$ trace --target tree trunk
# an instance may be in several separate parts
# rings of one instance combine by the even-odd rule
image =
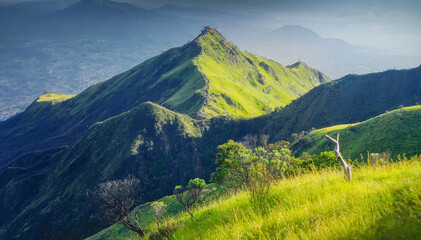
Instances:
[[[143,238],[145,235],[143,231],[141,230],[137,230],[135,231],[138,235],[139,240],[143,239]]]
[[[325,135],[326,138],[332,141],[335,145],[334,149],[337,159],[340,163],[344,170],[345,175],[348,181],[351,181],[351,169],[347,163],[345,162],[340,153],[339,137],[339,133],[337,134],[337,138],[336,140],[331,137],[327,135]]]

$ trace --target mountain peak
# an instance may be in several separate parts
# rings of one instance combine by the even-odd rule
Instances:
[[[213,33],[215,32],[220,33],[218,32],[213,28],[209,26],[205,26],[201,31],[201,35],[206,35],[204,34]]]
[[[201,32],[198,37],[194,39],[194,42],[198,44],[201,48],[204,53],[212,54],[212,52],[217,51],[229,51],[233,53],[237,54],[241,53],[237,46],[225,39],[223,35],[215,29],[209,26],[205,26],[201,31]]]
[[[215,29],[209,26],[206,26],[202,28],[201,32],[197,38],[194,41],[198,42],[200,38],[204,38],[208,37],[217,38],[225,40],[221,33],[220,33]]]
[[[282,35],[287,36],[293,36],[301,38],[318,39],[322,38],[318,35],[318,34],[310,29],[304,27],[300,25],[283,25],[283,26],[275,30],[270,33],[269,34],[270,37],[278,37]]]
[[[107,0],[83,0],[79,3],[83,3],[96,4],[101,4],[108,3],[111,1]]]
[[[304,62],[300,61],[297,62],[286,67],[291,68],[295,68],[304,67],[308,67]]]

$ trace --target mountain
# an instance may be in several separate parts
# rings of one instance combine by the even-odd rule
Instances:
[[[412,67],[420,65],[421,57],[399,56],[393,54],[387,53],[383,50],[362,47],[353,45],[341,39],[329,38],[324,38],[312,30],[299,25],[285,25],[259,37],[257,41],[242,42],[241,46],[256,53],[275,60],[281,63],[286,64],[300,60],[305,62],[319,69],[332,78],[338,78],[351,73],[355,73],[362,74],[381,71],[388,69],[396,69]]]
[[[294,44],[297,46],[301,46],[308,45],[309,48],[313,48],[317,51],[318,50],[331,48],[338,49],[342,49],[342,51],[353,50],[357,50],[354,46],[340,39],[328,38],[323,38],[315,32],[307,28],[303,27],[299,25],[285,25],[281,27],[272,31],[265,36],[265,40],[276,41],[289,46]]]
[[[127,70],[128,66],[133,66],[151,57],[155,56],[171,47],[178,46],[197,36],[199,30],[204,24],[199,22],[169,14],[159,13],[153,10],[139,8],[129,4],[103,0],[99,1],[83,0],[84,1],[69,0],[64,1],[45,1],[27,2],[0,7],[0,30],[2,34],[0,40],[0,85],[0,122],[24,110],[37,97],[46,92],[56,92],[72,94],[79,93],[93,84]]]
[[[26,111],[7,121],[0,123],[0,146],[3,166],[0,170],[0,211],[1,239],[81,239],[102,229],[90,216],[94,209],[86,201],[85,194],[102,181],[121,178],[131,174],[141,179],[142,184],[141,199],[138,204],[160,198],[171,193],[175,185],[184,184],[191,178],[200,177],[207,179],[215,167],[214,163],[217,146],[231,139],[238,140],[250,134],[268,134],[270,142],[286,139],[293,133],[340,124],[360,122],[401,106],[412,106],[421,100],[421,67],[407,70],[396,70],[364,75],[349,75],[332,82],[321,73],[301,62],[285,67],[272,61],[241,51],[212,28],[206,27],[198,37],[183,46],[171,49],[115,77],[92,86],[76,96],[52,94],[43,95],[31,104]]]
[[[198,28],[202,25],[183,18],[168,14],[161,14],[154,11],[140,8],[127,3],[116,2],[107,0],[82,0],[62,10],[44,14],[33,19],[36,32],[31,32],[37,36],[47,36],[51,37],[68,38],[88,37],[114,39],[129,38],[129,40],[142,41],[173,41],[170,36],[179,41],[183,34],[192,35],[192,30]]]
[[[70,100],[53,105],[36,101],[28,107],[26,111],[11,120],[0,124],[0,143],[2,147],[0,154],[2,164],[20,154],[70,143],[92,124],[122,113],[146,101],[152,101],[172,110],[198,118],[206,118],[227,115],[237,118],[255,117],[272,111],[277,107],[285,105],[314,87],[330,80],[322,74],[302,63],[287,67],[252,54],[240,51],[236,46],[227,41],[215,30],[208,28],[193,41],[181,47],[171,49],[156,57],[152,58],[122,74],[118,75],[107,81],[94,85]]]
[[[203,122],[197,122],[186,116],[178,114],[152,103],[146,102],[127,112],[91,126],[73,145],[60,147],[52,150],[32,153],[16,159],[0,172],[2,204],[1,210],[4,214],[1,219],[2,226],[8,225],[1,239],[80,239],[100,230],[101,225],[91,219],[92,208],[87,202],[85,194],[97,184],[108,179],[120,178],[131,173],[142,180],[142,201],[150,201],[156,198],[170,193],[173,187],[171,183],[183,183],[194,176],[211,174],[200,167],[211,165],[211,162],[203,162],[204,155],[198,149],[206,149],[199,138],[207,124]]]
[[[390,152],[394,160],[398,154],[406,153],[407,156],[419,155],[421,152],[421,106],[416,106],[403,108],[389,112],[383,114],[362,122],[351,124],[338,125],[313,131],[302,139],[295,143],[291,147],[295,155],[299,155],[305,152],[312,154],[317,154],[323,151],[332,151],[332,144],[324,137],[325,135],[336,136],[336,132],[340,134],[341,154],[346,158],[350,157],[353,159],[360,158],[360,154],[366,155],[367,152],[374,153]]]
[[[1,237],[7,239],[80,239],[98,231],[100,227],[89,217],[93,207],[86,203],[85,193],[102,181],[124,177],[129,174],[139,177],[142,183],[142,203],[170,194],[175,185],[184,183],[194,177],[208,178],[213,169],[216,147],[230,139],[245,136],[252,123],[248,123],[248,118],[262,115],[287,104],[312,88],[330,80],[322,74],[301,62],[288,67],[240,50],[212,28],[206,27],[198,37],[183,46],[171,49],[115,77],[92,86],[76,96],[70,95],[46,94],[37,99],[21,114],[0,124],[1,161],[4,166],[0,171],[1,213],[0,223],[3,229]]]
[[[385,112],[399,108],[401,106],[411,106],[421,104],[421,66],[416,68],[405,70],[391,70],[383,72],[363,75],[348,75],[340,79],[322,85],[313,89],[306,94],[280,110],[250,121],[260,122],[263,126],[258,134],[270,134],[273,141],[290,139],[291,134],[310,130],[313,128],[322,128],[340,124],[347,124],[360,122],[379,115]]]
[[[0,14],[1,12],[0,18],[5,17],[11,17],[15,19],[20,18],[28,18],[28,17],[40,15],[59,10],[67,7],[76,2],[75,0],[66,1],[60,0],[62,1],[44,1],[22,2],[18,3],[4,6],[0,6]]]
[[[167,4],[169,5],[164,5],[158,8],[154,9],[157,12],[166,14],[177,15],[177,16],[192,19],[199,21],[216,21],[218,22],[222,20],[229,21],[234,21],[241,17],[245,18],[246,17],[238,14],[234,14],[221,11],[207,8],[199,7],[182,7],[182,6]]]

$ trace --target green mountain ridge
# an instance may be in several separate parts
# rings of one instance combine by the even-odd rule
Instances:
[[[388,111],[396,109],[402,106],[411,106],[421,104],[421,66],[416,68],[400,70],[391,70],[383,72],[361,75],[348,75],[342,78],[317,87],[313,89],[284,108],[264,116],[250,120],[261,123],[262,128],[255,133],[260,134],[269,134],[271,142],[281,140],[290,139],[291,134],[310,130],[313,128],[321,128],[339,124],[346,124],[364,121]]]
[[[195,143],[196,139],[202,134],[203,128],[200,121],[193,120],[185,115],[178,114],[152,103],[148,102],[119,115],[93,125],[71,146],[37,154],[31,154],[17,159],[0,171],[1,181],[0,191],[2,196],[15,196],[21,199],[17,202],[10,202],[3,198],[1,212],[6,213],[2,217],[2,222],[13,219],[1,238],[6,239],[24,238],[37,239],[54,238],[52,239],[81,238],[86,237],[88,233],[99,230],[98,225],[89,217],[92,211],[91,206],[86,204],[86,192],[100,182],[109,179],[119,178],[129,174],[134,174],[142,179],[142,185],[146,191],[142,196],[142,200],[152,200],[157,196],[163,196],[172,191],[167,183],[172,181],[180,183],[197,175],[201,175],[200,170],[201,165],[197,163],[199,155],[191,158],[191,154],[200,143]],[[52,223],[50,219],[62,219]],[[31,185],[31,191],[24,191]],[[27,226],[24,230],[20,226]],[[68,211],[70,208],[77,211]]]
[[[374,153],[390,152],[394,159],[399,154],[405,153],[409,156],[417,155],[421,154],[421,105],[416,106],[407,107],[380,115],[360,123],[339,125],[329,127],[313,131],[302,139],[291,146],[297,156],[305,152],[312,154],[317,154],[323,151],[332,151],[332,144],[323,136],[327,135],[334,136],[338,133],[340,134],[341,153],[346,158],[356,159],[360,157],[360,154],[366,155],[367,152]]]
[[[226,115],[235,118],[246,118],[255,117],[272,111],[277,107],[284,106],[315,86],[330,80],[321,73],[303,64],[298,67],[289,68],[249,53],[242,52],[234,45],[225,40],[216,30],[207,27],[199,37],[181,47],[171,49],[133,68],[106,81],[94,85],[69,100],[52,105],[32,103],[25,112],[8,121],[0,123],[0,165],[18,156],[39,149],[47,149],[74,142],[90,125],[127,111],[146,101],[154,102],[174,111],[196,118],[208,118]]]

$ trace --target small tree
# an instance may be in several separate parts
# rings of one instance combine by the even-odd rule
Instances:
[[[163,215],[165,214],[167,205],[164,203],[160,201],[156,202],[153,202],[151,205],[151,207],[155,214],[157,220],[157,224],[159,228],[160,223],[162,220]]]
[[[191,180],[190,180],[187,186],[187,188],[184,188],[180,185],[175,187],[174,193],[176,197],[177,200],[190,215],[192,217],[193,217],[193,213],[191,211],[192,207],[200,200],[200,196],[202,192],[202,191],[206,186],[206,182],[202,179],[196,178]]]
[[[101,212],[96,218],[104,223],[108,225],[119,223],[129,230],[136,232],[140,238],[144,238],[145,234],[140,225],[140,213],[132,215],[130,213],[135,200],[136,190],[140,180],[134,177],[130,176],[124,179],[109,181],[99,184],[97,188],[94,192],[88,194],[88,197],[92,203],[99,207]]]
[[[211,176],[211,181],[217,183],[222,184],[228,187],[238,187],[245,181],[244,178],[248,179],[248,167],[245,167],[245,165],[249,165],[248,158],[244,157],[246,155],[251,151],[247,149],[240,143],[235,142],[231,139],[229,142],[222,145],[218,146],[218,152],[216,162],[217,168],[215,172]]]

